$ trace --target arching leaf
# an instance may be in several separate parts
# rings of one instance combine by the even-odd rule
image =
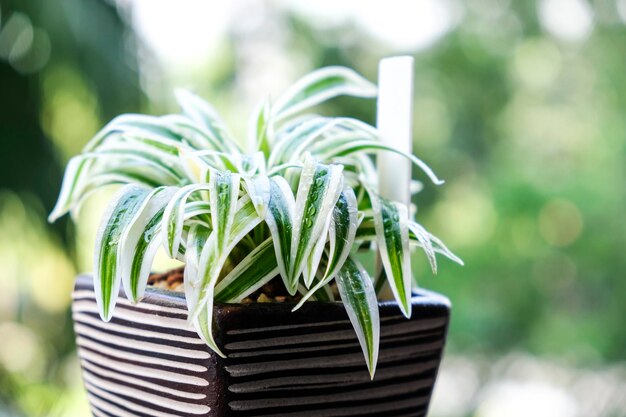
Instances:
[[[144,202],[151,193],[150,189],[133,185],[126,185],[114,197],[105,211],[96,238],[94,261],[94,287],[101,318],[106,321],[110,321],[117,298],[122,274],[121,261],[122,256],[121,251],[124,236],[128,228],[132,225]]]
[[[339,272],[336,279],[339,293],[355,331],[362,349],[372,380],[375,373],[379,350],[380,332],[380,323],[377,298],[371,279],[363,267],[349,257]]]
[[[299,80],[277,100],[272,110],[272,114],[277,120],[281,120],[335,97],[342,95],[371,98],[376,96],[377,90],[376,86],[349,68],[333,66],[320,69],[309,74]]]

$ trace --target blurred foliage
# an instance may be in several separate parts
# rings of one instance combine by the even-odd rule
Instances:
[[[136,66],[129,48],[132,38],[115,7],[98,0],[63,0],[52,2],[13,0],[1,0],[0,5],[0,141],[4,149],[0,153],[0,259],[2,263],[0,309],[0,415],[37,415],[87,416],[77,368],[70,313],[68,308],[73,278],[76,272],[73,239],[67,220],[52,228],[44,219],[56,200],[65,163],[103,123],[121,111],[137,110],[142,98]]]
[[[68,300],[73,274],[87,265],[91,255],[88,236],[102,200],[87,206],[83,232],[73,233],[66,222],[51,228],[44,220],[56,197],[64,163],[110,118],[122,112],[162,112],[172,109],[171,88],[178,84],[193,87],[217,106],[238,133],[245,132],[245,121],[240,119],[266,89],[272,92],[313,68],[333,64],[347,65],[375,80],[377,60],[390,54],[409,53],[416,57],[415,153],[427,161],[447,183],[441,187],[427,186],[417,197],[418,220],[447,242],[467,263],[463,268],[442,261],[439,277],[432,277],[423,258],[415,257],[415,275],[422,286],[447,294],[454,306],[449,353],[498,355],[517,350],[579,366],[598,367],[624,360],[626,349],[625,257],[620,252],[626,245],[626,222],[622,219],[626,200],[626,62],[620,52],[626,50],[626,28],[613,1],[592,1],[594,21],[591,33],[578,39],[562,39],[544,28],[536,2],[471,1],[464,5],[458,25],[430,48],[418,51],[400,51],[364,32],[356,25],[321,25],[301,13],[293,13],[271,3],[256,25],[245,19],[233,23],[214,54],[201,66],[181,75],[162,69],[127,28],[125,9],[100,0],[0,0],[0,139],[5,148],[0,153],[0,259],[3,263],[0,322],[0,415],[84,415],[84,400],[76,370]],[[49,38],[49,59],[43,64],[24,53],[3,56],[8,40],[2,34],[15,14]],[[325,110],[375,121],[375,104],[342,98]],[[45,52],[46,41],[31,42]]]

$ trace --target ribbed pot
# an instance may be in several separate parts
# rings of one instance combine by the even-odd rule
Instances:
[[[213,353],[187,324],[187,311],[183,294],[149,288],[141,304],[133,305],[121,293],[112,320],[106,324],[99,319],[91,275],[77,278],[72,305],[75,332],[85,385],[93,414],[97,416],[209,416],[214,417],[285,416],[359,416],[414,417],[426,415],[445,341],[449,319],[450,305],[447,299],[434,293],[420,290],[412,298],[413,314],[410,320],[405,319],[394,302],[380,302],[381,344],[376,377],[371,382],[357,339],[342,304],[310,302],[292,314],[290,304],[222,304],[215,307],[215,338],[228,358],[223,359]]]

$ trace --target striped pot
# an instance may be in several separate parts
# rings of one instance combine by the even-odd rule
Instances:
[[[216,305],[215,310],[215,337],[227,357],[223,359],[212,353],[187,324],[187,311],[183,294],[150,289],[141,304],[133,305],[121,294],[112,320],[106,324],[99,319],[91,276],[81,276],[77,280],[73,297],[73,319],[84,382],[93,414],[97,416],[166,416],[263,417],[352,416],[416,417],[426,415],[446,337],[450,307],[448,300],[432,292],[420,291],[413,298],[413,314],[410,320],[403,318],[393,302],[380,302],[381,346],[375,379],[370,381],[361,350],[344,308],[340,304],[309,302],[293,314],[291,305],[279,304]]]

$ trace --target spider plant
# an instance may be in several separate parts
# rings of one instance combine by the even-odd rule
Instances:
[[[375,98],[377,87],[353,71],[343,67],[327,67],[303,77],[273,103],[264,99],[250,119],[247,143],[255,145],[244,152],[213,108],[207,102],[187,91],[175,92],[182,113],[160,117],[133,114],[123,115],[112,120],[68,163],[58,201],[49,218],[51,222],[68,212],[75,216],[84,200],[95,191],[111,184],[123,184],[104,212],[94,252],[94,285],[101,318],[110,321],[121,284],[130,301],[139,302],[144,295],[155,254],[161,246],[169,257],[185,262],[184,287],[190,322],[213,351],[223,356],[212,335],[213,303],[237,303],[273,279],[281,280],[289,294],[302,296],[295,310],[308,300],[335,301],[331,287],[334,282],[360,342],[370,374],[374,374],[378,354],[379,322],[377,295],[387,283],[403,315],[410,318],[412,278],[410,256],[413,246],[422,249],[435,272],[437,253],[462,263],[442,242],[414,220],[411,207],[379,197],[377,190],[377,170],[370,155],[381,151],[398,152],[380,141],[376,128],[349,117],[326,117],[308,113],[312,107],[339,95]],[[358,249],[378,248],[384,271],[373,279],[354,256]],[[423,161],[412,155],[404,154],[435,184],[442,183]]]

